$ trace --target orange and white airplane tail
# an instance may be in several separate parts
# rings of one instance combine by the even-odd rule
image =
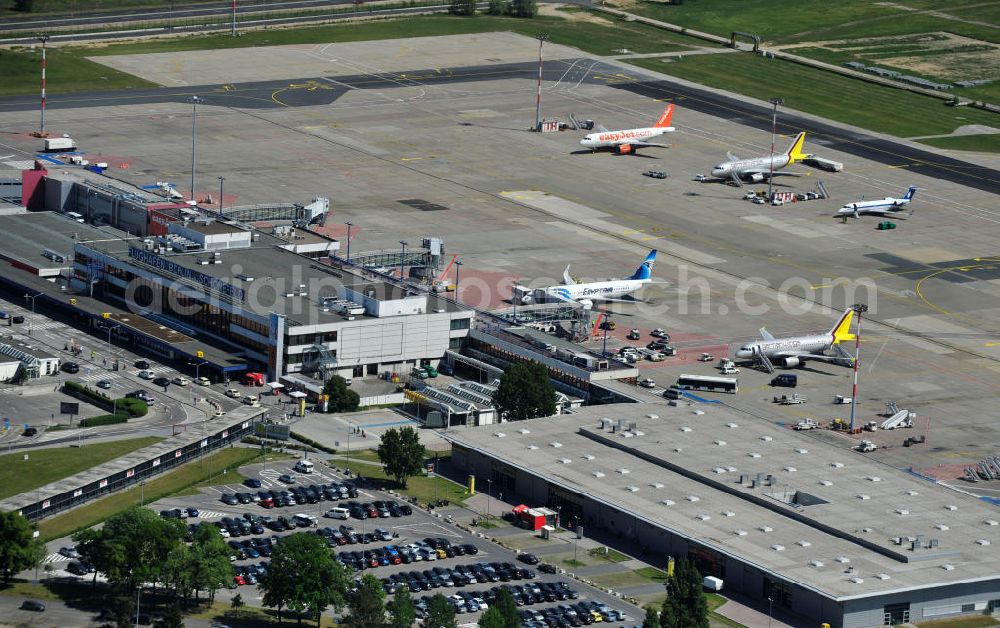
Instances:
[[[666,128],[671,126],[672,117],[674,109],[674,104],[669,104],[661,116],[656,123],[653,128]]]

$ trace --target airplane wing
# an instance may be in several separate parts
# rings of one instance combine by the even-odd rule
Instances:
[[[602,125],[597,125],[595,130],[602,133],[606,133],[610,131],[607,128]]]
[[[662,144],[646,142],[638,141],[640,142],[622,142],[627,143],[633,146],[640,147],[651,147],[672,148],[672,144]]]
[[[727,157],[728,161],[740,161],[740,158],[732,153],[733,152],[727,152]]]
[[[749,168],[740,170],[740,176],[759,175],[763,176],[765,180],[769,177],[790,176],[798,177],[805,176],[810,176],[811,173],[805,173],[776,170],[772,172],[770,170],[761,168]]]
[[[761,338],[765,341],[772,341],[776,338],[769,332],[765,328],[761,328],[759,331]]]

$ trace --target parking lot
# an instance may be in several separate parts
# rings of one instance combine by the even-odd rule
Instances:
[[[289,533],[304,532],[321,534],[339,559],[380,578],[388,592],[406,582],[418,604],[421,597],[441,593],[450,599],[461,623],[474,621],[487,606],[499,585],[511,586],[526,626],[544,626],[545,617],[565,616],[568,625],[584,625],[588,619],[614,625],[632,625],[642,619],[641,610],[599,590],[560,574],[540,572],[530,556],[497,546],[448,522],[451,517],[435,516],[395,496],[361,487],[320,462],[310,474],[295,471],[296,460],[250,465],[239,470],[247,479],[204,488],[198,495],[167,498],[147,506],[163,516],[182,516],[189,526],[205,524],[219,527],[237,558],[233,563],[238,575],[232,588],[217,594],[224,600],[238,593],[251,604],[260,604],[261,594],[255,585],[261,571],[266,571],[273,546]],[[93,574],[68,572],[72,557],[58,551],[73,544],[67,538],[52,542],[47,560],[54,567],[53,576],[91,578]],[[262,494],[306,495],[302,502],[265,507],[258,504]],[[347,520],[325,516],[332,508],[347,508]],[[350,513],[352,507],[366,510],[366,518]],[[309,487],[315,487],[316,497],[308,497]]]

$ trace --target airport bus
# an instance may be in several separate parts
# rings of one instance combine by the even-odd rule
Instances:
[[[676,386],[683,390],[697,390],[715,392],[722,392],[734,394],[738,393],[738,380],[734,378],[681,374],[678,378]]]

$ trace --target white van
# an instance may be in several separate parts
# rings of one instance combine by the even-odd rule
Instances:
[[[293,518],[295,523],[299,527],[311,527],[317,525],[317,521],[315,516],[304,514],[296,514]]]
[[[294,469],[296,472],[308,474],[313,472],[314,468],[314,464],[308,460],[299,460],[294,467]]]
[[[324,516],[331,518],[345,520],[349,519],[350,512],[347,508],[335,507],[326,512]]]

